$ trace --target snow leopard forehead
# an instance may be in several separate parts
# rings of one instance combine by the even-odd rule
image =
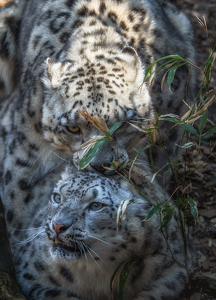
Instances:
[[[58,118],[59,122],[72,123],[77,123],[80,117],[79,110],[85,107],[90,114],[97,114],[108,123],[119,121],[126,121],[130,119],[138,120],[138,117],[151,117],[152,110],[150,98],[146,85],[142,83],[144,77],[142,68],[135,50],[129,47],[125,47],[118,55],[106,58],[102,55],[96,56],[93,62],[87,61],[81,64],[75,63],[71,61],[61,62],[52,62],[51,59],[47,59],[47,76],[43,80],[48,89],[45,104],[49,109],[49,106]],[[47,107],[44,107],[45,112]]]
[[[62,193],[65,197],[70,198],[72,197],[79,198],[79,201],[87,200],[96,198],[97,196],[102,197],[111,198],[115,195],[119,194],[121,189],[122,197],[126,196],[132,195],[129,185],[125,182],[121,180],[119,176],[105,177],[103,175],[95,173],[78,171],[74,174],[72,174],[67,170],[62,173],[62,180],[60,180],[54,190],[54,193]],[[123,192],[122,188],[126,189]]]

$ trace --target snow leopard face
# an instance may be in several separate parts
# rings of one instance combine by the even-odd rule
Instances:
[[[152,118],[152,110],[150,98],[146,85],[143,82],[144,76],[140,61],[134,49],[130,47],[125,47],[120,53],[108,57],[102,56],[93,59],[93,62],[74,62],[54,63],[48,58],[47,63],[46,77],[43,79],[46,89],[42,122],[45,139],[49,141],[56,148],[70,154],[74,154],[74,160],[77,165],[80,152],[76,152],[81,144],[101,134],[101,132],[79,113],[85,108],[91,116],[98,115],[109,126],[116,122],[121,121],[126,122],[130,120],[138,121],[145,117]],[[131,139],[137,134],[137,130],[131,126],[127,125],[118,130],[113,137],[118,146],[119,159],[123,165],[128,159],[127,152],[127,148]],[[116,160],[116,147],[114,143],[106,143],[97,158],[92,162],[93,167],[102,168],[102,164],[105,165]]]
[[[50,252],[54,259],[66,260],[70,262],[74,260],[81,259],[85,260],[85,256],[91,254],[90,249],[104,260],[107,260],[116,249],[121,248],[127,248],[127,253],[133,252],[134,243],[136,243],[136,251],[143,245],[138,243],[139,235],[144,233],[144,227],[140,219],[141,214],[145,218],[147,213],[149,206],[144,200],[136,196],[122,183],[113,179],[103,177],[94,173],[85,173],[79,172],[75,175],[69,176],[68,178],[61,181],[54,190],[49,205],[49,209],[48,220],[46,226],[46,230],[49,237],[53,242],[50,246]],[[130,200],[136,199],[135,203],[128,205],[126,220],[121,224],[119,232],[117,229],[117,211],[122,200]]]

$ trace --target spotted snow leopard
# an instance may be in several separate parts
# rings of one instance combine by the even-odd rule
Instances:
[[[164,1],[148,0],[110,0],[106,1],[92,0],[60,0],[56,1],[30,0],[20,8],[16,32],[12,31],[7,40],[13,42],[16,51],[12,51],[12,60],[4,60],[3,71],[0,75],[4,86],[3,93],[6,98],[1,97],[0,108],[0,149],[4,183],[1,193],[5,209],[7,223],[12,241],[27,238],[36,232],[27,230],[33,227],[44,226],[48,199],[62,169],[71,160],[77,166],[80,154],[77,148],[83,143],[99,134],[96,128],[79,114],[79,110],[85,107],[91,115],[98,114],[109,126],[117,121],[138,121],[153,118],[155,109],[161,114],[174,113],[181,115],[184,110],[183,101],[187,79],[187,69],[183,67],[177,70],[171,93],[166,86],[161,92],[159,75],[151,89],[148,83],[143,84],[144,74],[147,67],[158,58],[171,54],[178,54],[185,58],[194,58],[191,26],[186,16]],[[75,252],[84,254],[75,262],[76,273],[69,269],[65,260],[58,257],[58,253],[66,253],[71,250],[71,239],[67,245],[61,242],[54,246],[54,253],[49,253],[49,246],[53,244],[45,232],[38,234],[38,241],[12,247],[19,281],[23,289],[30,299],[101,299],[101,294],[109,300],[109,279],[118,263],[136,255],[139,259],[131,273],[125,293],[125,299],[172,299],[180,293],[187,278],[185,267],[182,267],[183,259],[182,243],[172,219],[168,232],[173,239],[172,248],[181,265],[156,252],[160,250],[168,251],[159,233],[141,221],[149,210],[147,203],[119,182],[91,173],[79,173],[74,175],[65,175],[61,184],[72,182],[77,196],[82,187],[84,193],[88,183],[93,186],[97,180],[98,185],[95,189],[106,201],[121,194],[139,201],[143,201],[139,210],[142,215],[135,215],[137,206],[129,205],[128,218],[131,210],[132,221],[127,226],[123,223],[117,234],[115,222],[105,227],[108,233],[108,243],[122,238],[125,242],[113,244],[110,252],[107,243],[104,252],[98,251],[98,247],[103,250],[102,242],[94,245],[87,243],[79,251],[80,241],[75,242],[76,247]],[[128,161],[128,153],[136,144],[137,140],[143,140],[144,145],[149,140],[127,123],[124,127],[119,128],[112,137],[118,146],[118,155],[122,165]],[[88,167],[89,171],[103,171],[102,166],[116,160],[116,147],[111,143],[107,143]],[[167,152],[172,155],[179,133],[176,128],[167,140]],[[104,205],[100,213],[107,209],[112,212],[106,222],[113,221],[119,199],[115,198],[116,204],[111,208]],[[93,232],[97,223],[99,228],[103,228],[99,218],[94,218],[85,223]],[[156,167],[166,164],[162,154],[155,152],[153,157]],[[110,267],[102,277],[103,263],[92,250],[96,252]],[[166,133],[169,128],[166,123],[162,128],[162,134]],[[159,225],[157,217],[149,222],[154,224]],[[160,198],[164,195],[159,187],[157,192]],[[8,71],[11,62],[15,62],[15,66]],[[89,273],[81,267],[86,266]],[[48,224],[45,228],[49,234]],[[78,209],[86,209],[81,205]],[[154,196],[149,192],[150,199]],[[3,21],[7,24],[5,15]],[[172,278],[166,275],[172,273]],[[104,234],[98,231],[99,236]],[[137,241],[137,228],[139,232]]]
[[[110,289],[110,279],[119,265],[133,259],[135,263],[130,272],[124,291],[124,300],[169,300],[179,299],[180,293],[184,290],[188,277],[185,264],[183,239],[174,217],[164,231],[169,247],[159,229],[160,223],[159,215],[155,215],[148,221],[143,221],[150,211],[151,206],[148,201],[155,203],[155,199],[169,199],[161,187],[153,189],[149,177],[137,176],[138,172],[145,176],[144,170],[135,170],[137,182],[145,193],[144,199],[124,180],[117,177],[105,177],[101,174],[79,171],[75,172],[68,168],[63,174],[58,184],[54,187],[60,176],[59,169],[47,174],[43,181],[32,188],[34,206],[33,210],[28,206],[29,211],[23,210],[22,220],[18,217],[20,208],[18,203],[14,203],[13,211],[14,215],[14,228],[8,227],[18,281],[27,299],[39,299],[43,300],[54,299],[61,300],[65,299],[76,300],[105,300],[118,299],[119,272],[113,283],[113,298]],[[117,231],[117,211],[121,201],[133,199],[134,203],[128,204],[126,211],[126,218],[122,222]],[[190,270],[193,259],[193,248],[189,242],[188,255],[188,267]]]
[[[120,1],[114,0],[103,1],[99,0],[60,0],[56,1],[28,0],[22,13],[16,44],[16,78],[15,87],[6,100],[1,103],[1,145],[6,144],[6,153],[2,154],[1,161],[4,165],[4,186],[3,201],[13,202],[16,196],[23,206],[30,204],[32,198],[31,187],[47,173],[66,161],[73,160],[77,166],[80,154],[77,148],[82,144],[100,133],[89,121],[80,115],[79,110],[85,107],[90,114],[98,114],[109,126],[116,121],[134,121],[153,118],[155,108],[160,114],[175,113],[181,115],[184,109],[185,88],[188,77],[187,68],[183,66],[177,71],[172,86],[172,94],[165,85],[161,92],[160,75],[155,81],[151,89],[148,83],[143,84],[144,74],[147,67],[158,58],[170,54],[176,54],[193,59],[192,32],[190,24],[186,16],[165,2],[153,0],[124,0]],[[116,131],[112,138],[117,142],[119,160],[123,164],[128,161],[128,149],[134,146],[137,139],[143,138],[143,143],[149,142],[145,136],[127,123],[125,126]],[[107,142],[89,166],[89,170],[104,170],[102,166],[116,160],[116,145]],[[179,135],[178,129],[174,128],[167,140],[167,153],[172,154]],[[156,150],[153,156],[155,166],[159,168],[167,161]],[[166,135],[170,124],[163,124],[161,132]],[[11,217],[6,213],[7,219],[11,222]]]

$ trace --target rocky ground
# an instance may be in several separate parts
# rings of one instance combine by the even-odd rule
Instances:
[[[189,156],[182,156],[182,169],[185,163],[189,165],[192,171],[189,181],[190,185],[190,194],[187,196],[192,199],[196,199],[199,215],[197,221],[190,222],[190,232],[194,235],[196,247],[197,263],[188,286],[188,290],[184,294],[181,299],[202,300],[216,299],[216,133],[202,141],[199,151],[196,151],[196,147],[191,148],[189,152]],[[195,38],[196,58],[196,64],[204,71],[206,61],[211,51],[216,43],[216,4],[215,0],[168,0],[176,5],[187,14],[190,19],[193,26]],[[208,118],[216,124],[216,99],[208,111]],[[198,70],[196,88],[197,94],[201,86],[203,78],[203,72]],[[216,89],[216,63],[212,73],[212,79],[210,85],[210,89]],[[195,15],[203,21],[205,20],[208,28],[208,35],[198,22]],[[213,126],[208,121],[205,130]]]

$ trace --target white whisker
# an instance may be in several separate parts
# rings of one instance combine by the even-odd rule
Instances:
[[[25,231],[30,230],[34,230],[45,227],[43,226],[42,226],[34,228],[33,228],[19,229],[8,226],[8,228],[18,231]]]
[[[41,233],[45,232],[45,229],[41,231],[32,235],[26,239],[22,241],[18,240],[14,237],[13,236],[11,237],[19,243],[13,244],[12,245],[12,246],[16,246],[15,245],[28,243],[36,239],[38,235],[39,236]]]
[[[111,244],[100,239],[93,236],[88,235],[90,236],[89,237],[93,238],[102,242],[106,244],[111,245]]]
[[[102,272],[103,273],[102,269],[101,268],[92,255],[89,250],[87,246],[84,244],[84,245],[86,248],[89,254],[93,260]]]
[[[82,255],[83,252],[84,253],[82,246],[83,245],[79,243],[81,242],[76,240],[75,243],[76,241],[75,248],[75,252],[76,250],[76,245],[77,245]]]
[[[88,259],[86,255],[86,251],[84,249],[83,253],[84,251],[84,255],[87,262],[88,264]],[[77,240],[78,244],[81,243],[83,248],[84,248],[85,244],[83,242],[79,241],[79,243]]]
[[[90,246],[85,245],[88,249],[94,253],[97,257],[101,259],[101,261],[103,261],[101,257],[93,250],[89,247]]]

